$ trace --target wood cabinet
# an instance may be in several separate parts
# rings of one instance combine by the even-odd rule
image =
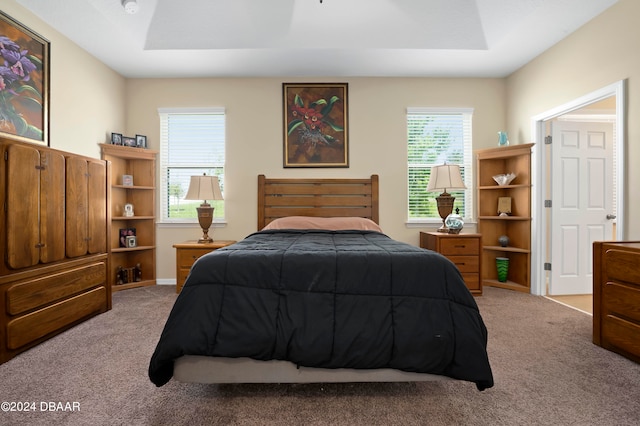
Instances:
[[[530,292],[531,252],[531,152],[533,144],[517,145],[480,150],[476,151],[477,167],[478,232],[482,234],[482,285],[499,287],[526,292]],[[509,259],[509,268],[506,282],[497,281],[496,257],[505,257]],[[494,181],[493,175],[515,173],[515,179],[508,185],[500,186]],[[498,203],[501,198],[510,199],[511,213],[507,215],[498,215]],[[497,239],[505,234],[509,240],[508,246],[502,246]]]
[[[60,332],[88,318],[111,308],[111,291],[106,281],[109,258],[107,243],[108,166],[105,161],[72,154],[33,144],[17,142],[0,138],[3,166],[0,175],[0,197],[3,207],[0,211],[0,239],[0,362],[4,362]]]
[[[105,144],[101,144],[102,158],[108,161],[110,166],[110,207],[108,212],[110,229],[109,242],[111,253],[111,263],[109,273],[109,281],[113,291],[156,284],[156,232],[155,228],[156,216],[156,203],[155,199],[156,187],[156,161],[157,151],[147,149]],[[125,237],[135,232],[135,244],[128,244]],[[124,208],[131,208],[133,215],[127,215]]]
[[[593,242],[593,342],[598,345],[622,355],[640,364],[640,271],[638,267],[640,260],[640,242]]]
[[[197,240],[194,240],[172,245],[176,250],[176,293],[180,293],[181,290],[195,261],[200,257],[212,251],[235,243],[237,241],[225,241],[221,240],[210,243],[198,243]]]
[[[480,256],[481,250],[481,234],[451,234],[436,232],[420,232],[420,247],[435,251],[445,256],[454,263],[461,273],[467,287],[473,295],[482,295],[481,268]]]

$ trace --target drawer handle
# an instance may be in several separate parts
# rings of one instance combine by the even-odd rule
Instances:
[[[459,248],[465,248],[466,246],[465,244],[461,244],[459,245],[454,245],[454,247]]]
[[[458,262],[460,263],[454,263],[457,265],[464,265],[467,263],[463,262]]]

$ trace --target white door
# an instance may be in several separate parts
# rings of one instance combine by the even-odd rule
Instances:
[[[551,193],[552,197],[551,218],[551,279],[549,286],[549,295],[576,294],[592,294],[592,242],[599,240],[612,240],[614,210],[613,123],[605,123],[553,121],[552,125],[551,166]]]

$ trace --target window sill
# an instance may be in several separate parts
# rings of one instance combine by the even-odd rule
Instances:
[[[166,228],[168,229],[173,228],[188,228],[199,227],[198,221],[188,222],[182,222],[172,221],[170,222],[156,222],[157,228]],[[210,228],[222,228],[227,226],[227,221],[216,221],[218,222],[213,222]]]

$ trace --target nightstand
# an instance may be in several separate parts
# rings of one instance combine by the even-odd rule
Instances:
[[[481,234],[452,234],[436,232],[420,232],[420,247],[438,252],[446,257],[453,262],[460,271],[467,287],[473,295],[482,295],[480,251],[481,247]]]
[[[193,240],[173,245],[176,250],[176,293],[180,293],[183,286],[192,266],[197,259],[205,254],[223,247],[236,243],[236,241],[221,240],[210,243],[198,243],[197,240]]]

